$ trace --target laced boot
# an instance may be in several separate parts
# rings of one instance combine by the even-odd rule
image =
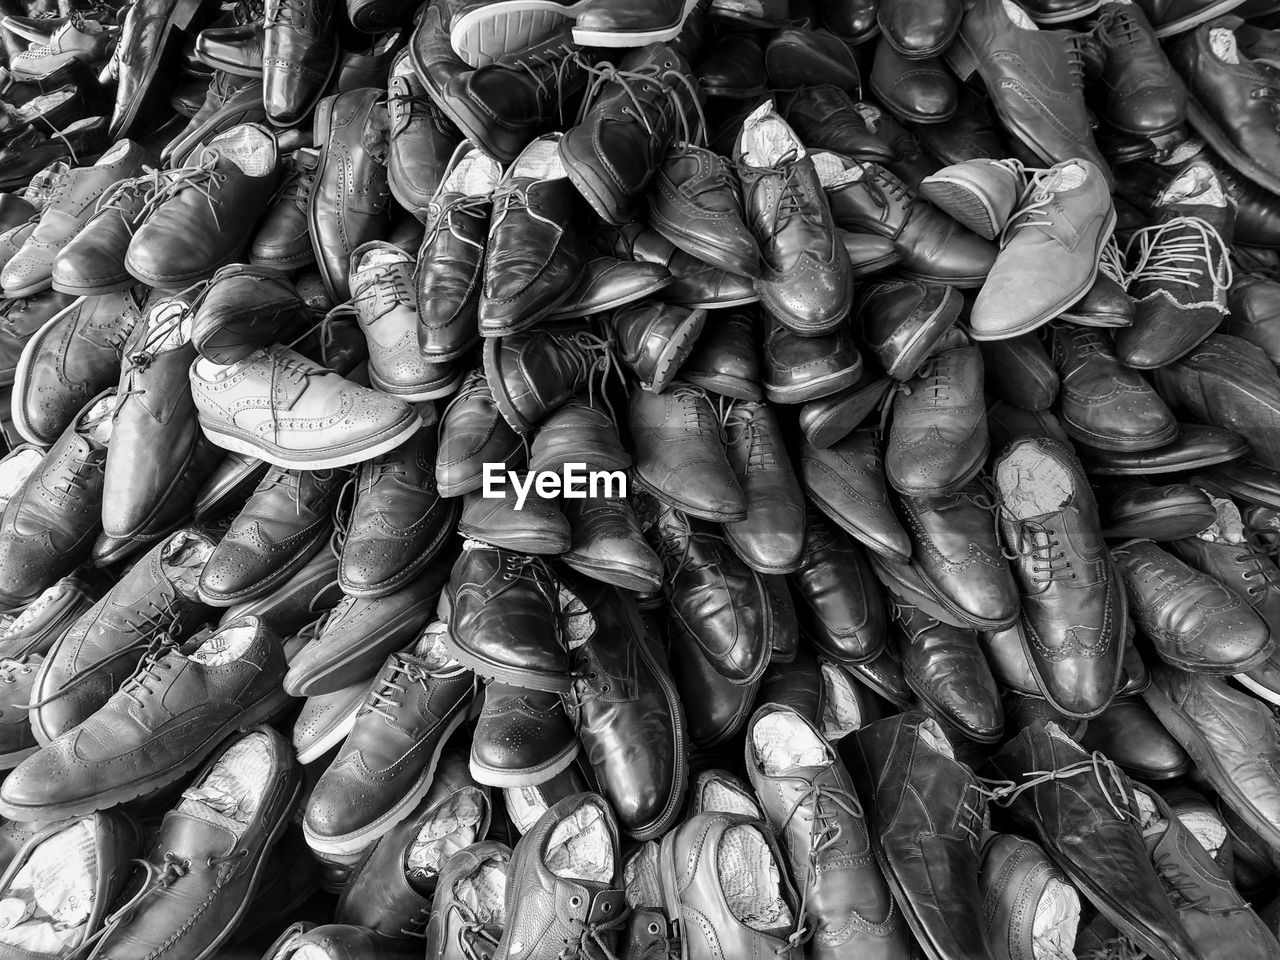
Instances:
[[[725,523],[725,535],[738,554],[752,569],[765,574],[788,574],[799,568],[804,544],[805,511],[803,494],[783,441],[782,429],[772,408],[761,402],[737,400],[726,403],[722,417],[729,462],[743,491],[747,514],[746,520]]]
[[[617,371],[612,341],[593,332],[594,326],[584,321],[565,321],[502,337],[486,338],[484,346],[484,370],[493,399],[506,422],[519,434],[529,434],[543,420],[585,387],[592,395],[606,385],[611,371]]]
[[[1136,302],[1133,325],[1117,333],[1117,355],[1127,366],[1144,369],[1166,366],[1190,353],[1216,329],[1227,313],[1227,293],[1234,279],[1229,253],[1236,207],[1211,167],[1203,163],[1193,163],[1180,173],[1161,194],[1155,205],[1161,221],[1134,233],[1126,249],[1130,267],[1129,292]]]
[[[691,142],[691,117],[695,115],[702,126],[700,94],[685,59],[665,44],[654,43],[626,54],[617,66],[604,61],[587,68],[592,78],[584,102],[584,110],[579,123],[566,133],[558,148],[570,179],[598,214],[608,222],[619,226],[634,218],[636,206],[676,137]]]
[[[746,498],[728,459],[724,431],[706,391],[676,380],[669,391],[661,394],[638,391],[631,395],[628,416],[635,454],[635,477],[638,483],[658,499],[693,516],[724,523],[747,520]]]
[[[1056,440],[1038,437],[1017,440],[995,461],[994,476],[1000,499],[1001,533],[1021,595],[1026,653],[1046,698],[1059,712],[1074,718],[1086,718],[1102,712],[1113,695],[1122,669],[1124,602],[1118,578],[1105,552],[1096,504],[1080,464],[1066,447]]]

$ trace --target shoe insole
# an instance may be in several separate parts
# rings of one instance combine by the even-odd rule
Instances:
[[[1072,478],[1068,468],[1041,450],[1033,441],[1020,442],[999,462],[996,473],[996,481],[1002,500],[1002,510],[1012,519],[1027,520],[1047,515],[1060,509],[1072,500]]]
[[[118,398],[114,392],[97,400],[89,410],[81,416],[77,431],[95,443],[104,446],[109,445],[113,431],[114,415],[118,406]]]
[[[731,780],[718,778],[706,781],[701,785],[700,806],[701,812],[722,812],[740,814],[762,820],[762,815],[754,797],[733,784]]]
[[[439,189],[438,193],[457,193],[469,196],[483,197],[491,195],[502,175],[502,169],[497,161],[477,149],[473,149],[463,156],[448,174]]]
[[[47,837],[34,848],[26,862],[18,869],[0,893],[0,942],[36,955],[63,956],[80,943],[87,931],[85,925],[94,906],[98,868],[95,837],[90,818],[85,818],[70,824]]]
[[[625,863],[623,869],[623,884],[628,906],[633,909],[642,908],[661,908],[663,901],[659,878],[659,868],[658,864],[659,848],[656,842],[650,841],[643,844]]]
[[[508,172],[510,178],[531,178],[537,180],[548,180],[564,178],[567,174],[558,153],[558,138],[540,138],[532,143],[516,158]]]
[[[751,728],[750,738],[757,762],[766,776],[781,776],[796,767],[827,766],[831,761],[828,744],[801,718],[789,710],[778,710],[761,717]]]
[[[0,461],[0,504],[6,504],[23,486],[27,480],[43,461],[45,455],[37,449],[28,449],[19,452]]]
[[[1217,176],[1207,164],[1198,162],[1190,165],[1176,177],[1162,192],[1156,202],[1155,206],[1162,207],[1177,204],[1191,204],[1202,206],[1227,207],[1227,199]]]
[[[470,909],[479,924],[501,926],[505,924],[505,894],[507,879],[507,862],[490,857],[483,861],[473,873],[457,880],[453,886],[453,899]]]
[[[754,110],[743,123],[739,141],[743,161],[750,166],[760,168],[776,167],[785,160],[792,161],[803,158],[806,154],[803,144],[782,118],[776,113],[771,102],[766,101]]]
[[[853,685],[854,681],[841,667],[829,662],[823,662],[820,666],[820,673],[824,691],[821,725],[822,734],[829,742],[834,744],[862,726],[864,722],[860,701]]]
[[[212,634],[188,657],[190,661],[207,666],[217,666],[229,664],[244,655],[256,636],[256,630],[250,625],[240,625],[221,629]]]
[[[215,151],[235,165],[247,176],[260,177],[269,174],[276,161],[277,155],[275,143],[265,132],[252,125],[243,125],[232,129],[211,139],[206,149]]]
[[[616,868],[611,838],[601,807],[595,802],[584,802],[578,809],[564,818],[554,827],[548,840],[545,859],[548,867],[555,875],[563,879],[573,879],[604,883],[612,882]]]
[[[210,820],[237,833],[236,825],[247,825],[257,812],[273,782],[271,774],[273,764],[270,743],[265,734],[254,732],[243,736],[232,744],[214,763],[205,777],[185,790],[176,809],[201,819]]]
[[[770,931],[790,927],[793,922],[791,910],[783,898],[779,866],[758,827],[749,823],[729,827],[720,837],[717,852],[718,880],[730,911],[739,922],[757,931]]]
[[[451,856],[480,839],[478,833],[484,817],[481,795],[474,788],[448,793],[454,786],[437,777],[425,802],[431,812],[406,850],[404,861],[405,877],[418,892],[429,895],[444,864]]]
[[[205,564],[213,551],[213,547],[206,539],[193,536],[186,531],[179,531],[171,536],[161,550],[160,560],[165,572],[178,590],[189,599],[196,599],[198,583]]]

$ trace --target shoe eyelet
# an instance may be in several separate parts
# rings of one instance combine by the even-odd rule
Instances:
[[[607,683],[601,686],[601,694],[607,694],[610,689],[610,685]]]
[[[647,930],[650,935],[655,935],[659,934],[661,928],[656,922],[652,922],[648,925]]]
[[[580,906],[582,902],[581,897],[574,895],[569,900],[569,905],[575,908]]]
[[[601,905],[603,912],[611,912],[612,908],[612,904],[608,902],[605,902]]]

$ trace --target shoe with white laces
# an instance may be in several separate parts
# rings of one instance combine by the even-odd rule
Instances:
[[[277,466],[305,470],[320,470],[360,463],[399,446],[417,431],[421,422],[417,413],[404,401],[356,384],[279,344],[255,352],[234,364],[222,366],[202,358],[191,365],[190,382],[201,426],[211,441],[227,450],[261,458]]]

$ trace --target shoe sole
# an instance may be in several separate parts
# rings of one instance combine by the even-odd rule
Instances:
[[[235,76],[261,80],[264,72],[260,66],[256,69],[243,67],[242,65],[232,63],[228,61],[223,61],[212,55],[203,55],[197,50],[194,56],[202,63],[216,70]]]
[[[1060,315],[1058,319],[1082,326],[1103,329],[1121,329],[1133,326],[1133,317],[1125,315],[1103,314],[1087,314],[1075,313],[1069,310]]]
[[[126,254],[125,268],[136,281],[166,291],[180,291],[199,281],[207,279],[221,267],[238,261],[239,247],[217,261],[199,270],[176,276],[163,277],[151,275],[134,264]]]
[[[765,383],[764,388],[766,397],[770,402],[782,404],[800,404],[828,397],[856,384],[861,374],[861,362],[857,366],[809,380],[798,386],[781,388]]]
[[[446,647],[454,658],[483,678],[496,680],[514,686],[550,693],[565,694],[571,692],[573,680],[569,675],[553,675],[514,668],[504,664],[499,664],[475,655],[460,645],[454,636],[452,616],[448,616],[444,638]],[[441,607],[451,612],[452,598]],[[442,600],[447,596],[442,592]]]
[[[950,596],[934,578],[923,567],[916,565],[916,570],[921,580],[931,593],[935,602],[956,617],[965,621],[973,629],[989,632],[998,632],[1009,628],[1019,621],[1020,609],[1005,621],[997,621],[982,617],[962,608],[952,600]]]
[[[476,527],[461,521],[457,528],[457,535],[500,549],[533,555],[548,556],[558,556],[569,548],[568,541],[549,538],[520,537],[502,538],[493,537],[482,527]]]
[[[903,346],[899,354],[899,358],[910,358],[923,341],[931,339],[935,342],[956,322],[963,307],[963,302],[958,302],[962,296],[955,287],[946,286],[944,295],[937,307],[920,323],[913,334]],[[918,358],[916,367],[911,370],[903,370],[896,363],[891,369],[885,370],[887,374],[895,379],[908,380],[927,358],[927,354]],[[944,325],[939,325],[939,320],[950,312],[953,318]]]
[[[586,0],[571,4],[558,3],[553,0],[507,0],[474,9],[454,19],[450,27],[450,43],[455,53],[472,68],[487,66],[509,54],[530,48],[557,31],[567,21],[575,19],[579,11],[586,6]]]
[[[632,478],[636,487],[648,493],[661,502],[693,517],[720,523],[740,522],[748,518],[746,509],[736,512],[716,512],[708,511],[698,506],[690,504],[670,495],[656,486],[645,481],[639,474],[635,473]]]
[[[1119,452],[1140,452],[1156,449],[1172,442],[1178,437],[1179,427],[1176,421],[1158,433],[1131,439],[1122,439],[1104,436],[1089,430],[1060,414],[1059,419],[1068,435],[1086,446],[1101,450]]]
[[[295,743],[298,761],[305,766],[321,758],[334,747],[345,740],[353,727],[358,713],[365,700],[363,696],[354,701],[352,706],[338,717],[321,736],[312,739],[306,747],[300,747]]]
[[[1121,524],[1109,526],[1103,529],[1103,537],[1109,539],[1121,539],[1144,538],[1162,541],[1177,539],[1193,536],[1200,531],[1188,532],[1184,519],[1188,505],[1176,506],[1157,508],[1133,514]],[[1151,525],[1159,525],[1165,521],[1173,521],[1169,527],[1158,526],[1153,530]],[[1206,527],[1214,521],[1211,519],[1206,522]]]
[[[1103,0],[1099,0],[1095,3],[1091,3],[1088,7],[1077,8],[1052,14],[1035,16],[1028,13],[1029,17],[1037,24],[1043,24],[1050,25],[1068,22],[1089,16],[1097,11],[1103,4]]]
[[[249,587],[239,591],[234,595],[222,595],[207,593],[198,586],[197,590],[200,600],[210,606],[224,609],[262,598],[270,593],[308,563],[322,550],[332,531],[329,525],[321,524],[306,546],[301,549],[287,562]]]
[[[807,498],[833,523],[844,531],[862,546],[888,560],[902,564],[910,562],[910,554],[899,554],[889,551],[866,531],[849,522],[840,512],[836,510],[831,502],[815,493],[811,487],[803,486]]]
[[[463,371],[459,370],[454,377],[441,387],[410,389],[390,384],[378,377],[375,371],[370,366],[369,375],[371,385],[383,393],[400,398],[408,402],[422,402],[447,397],[456,392],[463,378]]]
[[[5,298],[12,299],[19,299],[29,297],[52,288],[52,277],[50,273],[50,276],[35,283],[21,288],[5,288],[3,292]]]
[[[538,766],[523,768],[517,771],[491,767],[478,762],[473,753],[469,760],[469,767],[472,778],[478,783],[495,788],[504,788],[533,786],[546,782],[569,767],[580,752],[580,740],[575,736],[570,744],[554,757]]]
[[[757,293],[753,292],[739,297],[730,297],[706,300],[679,300],[673,299],[669,301],[674,304],[691,308],[704,309],[717,309],[742,306],[758,303],[760,299]]]
[[[24,397],[28,389],[30,376],[35,356],[51,328],[62,320],[69,312],[82,306],[85,298],[79,298],[55,314],[38,329],[25,344],[16,366],[11,391],[11,419],[15,429],[26,441],[42,446],[49,446],[58,437],[44,438],[36,434],[26,416],[26,405]]]
[[[1160,466],[1146,465],[1127,467],[1093,463],[1086,455],[1083,460],[1087,465],[1089,473],[1101,476],[1140,476],[1172,474],[1230,463],[1248,454],[1246,448],[1233,455],[1217,454]]]
[[[270,693],[249,707],[243,714],[219,728],[218,733],[208,741],[209,748],[197,752],[187,759],[151,776],[138,779],[87,798],[63,803],[44,803],[33,806],[15,805],[0,798],[0,814],[15,820],[57,820],[83,816],[153,794],[187,777],[204,763],[229,737],[266,721],[291,700],[280,689]]]
[[[139,281],[130,274],[121,280],[104,284],[79,284],[72,282],[60,281],[55,273],[52,282],[52,289],[58,292],[73,296],[86,297],[94,297],[127,290],[138,285]]]
[[[681,365],[688,359],[703,329],[707,314],[705,310],[695,308],[673,334],[655,362],[652,392],[660,393],[665,390]]]
[[[660,589],[662,584],[662,575],[645,575],[646,571],[638,567],[624,566],[617,563],[607,563],[566,553],[559,558],[566,566],[594,579],[619,588],[639,593],[646,593]]]
[[[754,280],[760,278],[762,271],[759,260],[753,263],[726,256],[724,251],[701,238],[686,231],[681,224],[657,215],[651,210],[648,224],[659,234],[679,249],[703,262],[735,275],[748,277]]]
[[[397,448],[413,436],[421,427],[421,419],[415,412],[404,426],[395,426],[393,433],[357,448],[326,456],[305,454],[264,447],[258,443],[247,440],[238,434],[226,432],[201,421],[201,427],[210,441],[226,450],[263,460],[270,464],[284,468],[314,471],[348,466],[368,460]]]
[[[922,181],[920,191],[926,199],[972,232],[988,240],[994,241],[1001,229],[996,225],[997,217],[995,211],[982,195],[960,180],[935,174]]]
[[[1087,294],[1097,277],[1099,270],[1098,259],[1107,239],[1111,237],[1117,221],[1117,216],[1112,206],[1091,256],[1093,265],[1086,282],[1059,300],[1047,310],[1040,312],[1037,316],[1014,327],[1002,327],[996,334],[976,331],[970,323],[968,332],[971,339],[977,341],[986,341],[1008,339],[1038,329],[1060,316]]]
[[[666,42],[674,39],[680,34],[689,15],[700,0],[684,0],[680,18],[674,25],[643,31],[620,31],[612,32],[581,29],[575,25],[572,32],[573,41],[581,46],[610,48],[628,48],[642,46],[657,42]]]
[[[432,784],[437,766],[446,744],[465,719],[467,710],[459,707],[455,716],[450,719],[438,739],[430,761],[410,791],[389,810],[374,821],[359,830],[335,837],[325,837],[316,834],[304,818],[302,826],[304,837],[309,847],[317,853],[335,856],[357,854],[364,850],[408,817],[427,794]]]
[[[586,308],[568,308],[560,307],[550,312],[544,319],[551,321],[580,318],[608,312],[618,308],[656,295],[672,283],[674,278],[668,275],[641,291],[626,293],[608,301],[592,305]],[[451,359],[455,359],[467,351],[459,351]]]
[[[1280,693],[1253,680],[1244,674],[1236,674],[1232,679],[1263,700],[1280,707]]]
[[[1245,0],[1223,0],[1221,2],[1197,11],[1190,16],[1162,26],[1158,28],[1153,28],[1154,35],[1161,40],[1190,30],[1204,23],[1230,11],[1241,5]]]

